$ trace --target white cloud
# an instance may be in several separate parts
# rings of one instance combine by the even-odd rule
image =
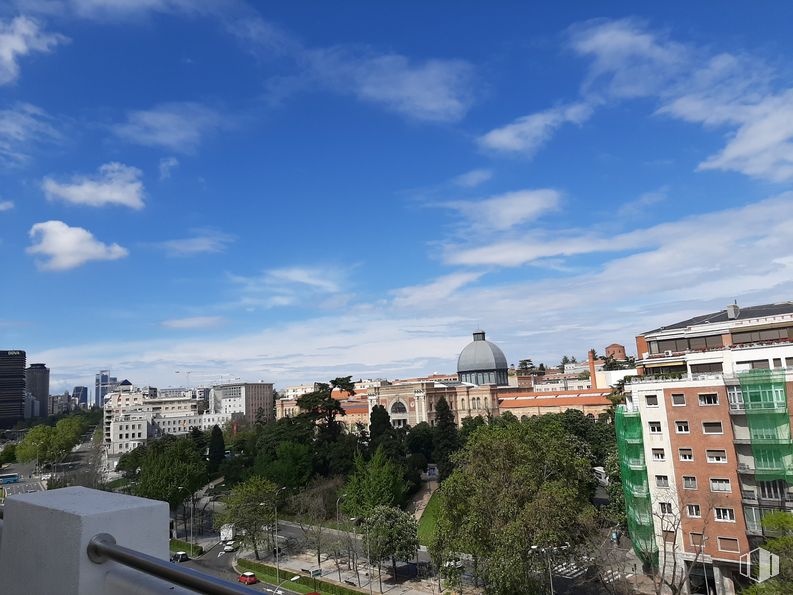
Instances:
[[[396,307],[406,308],[418,306],[424,304],[436,304],[449,297],[462,288],[478,280],[484,273],[472,272],[459,272],[443,276],[427,284],[401,288],[395,291],[394,303]]]
[[[72,227],[61,221],[52,220],[32,225],[29,234],[33,244],[27,249],[27,253],[43,257],[36,262],[40,269],[58,271],[71,269],[82,265],[90,261],[101,260],[114,260],[126,257],[129,251],[115,243],[108,245],[97,240],[88,230],[78,227]]]
[[[135,209],[142,209],[144,205],[144,188],[141,179],[142,173],[139,169],[117,162],[102,164],[96,176],[73,176],[71,182],[66,183],[58,182],[48,177],[43,180],[42,187],[48,200],[60,199],[69,203],[97,207],[109,205],[118,205],[125,206]]]
[[[18,16],[9,21],[0,20],[0,85],[7,84],[15,81],[19,75],[19,58],[35,52],[46,53],[58,45],[66,42],[67,38],[59,34],[47,33],[42,30],[38,22],[28,17]]]
[[[667,200],[668,196],[666,187],[658,190],[645,193],[641,195],[635,200],[625,203],[618,209],[617,214],[620,217],[633,217],[640,215],[652,206]]]
[[[0,212],[6,211],[10,210],[14,208],[14,202],[9,200],[4,200],[6,201],[0,201]]]
[[[556,107],[522,117],[503,127],[492,130],[478,139],[480,146],[489,149],[506,152],[516,152],[532,158],[536,153],[551,137],[561,126],[567,123],[580,124],[590,118],[593,112],[592,106],[587,103],[580,102],[564,106]]]
[[[0,165],[11,166],[19,166],[28,161],[30,148],[42,142],[60,141],[63,136],[51,125],[51,119],[44,111],[37,107],[26,103],[20,103],[10,108],[0,110]]]
[[[489,197],[484,199],[473,201],[450,201],[439,205],[449,208],[455,209],[467,217],[472,225],[493,230],[505,230],[537,218],[541,215],[558,208],[561,200],[561,195],[558,191],[551,189],[536,189],[515,191]]]
[[[218,316],[197,316],[195,317],[191,317],[165,320],[161,322],[161,326],[166,328],[182,330],[203,329],[211,328],[219,326],[223,322],[223,318]]]
[[[493,175],[492,171],[488,169],[475,169],[455,177],[452,181],[455,185],[465,188],[471,188],[476,187],[491,179]]]
[[[204,253],[216,253],[224,251],[230,243],[236,240],[234,236],[210,229],[193,230],[196,235],[194,237],[170,240],[163,242],[161,245],[169,255],[181,257],[186,256],[191,256]]]
[[[170,178],[172,170],[179,166],[179,162],[176,158],[172,157],[169,157],[160,159],[159,166],[160,179],[162,180]]]
[[[269,309],[276,307],[307,305],[323,309],[336,310],[346,305],[353,296],[349,290],[349,270],[332,265],[322,266],[298,266],[270,269],[256,276],[229,275],[230,281],[236,285],[233,302],[225,305],[230,307],[261,308]]]
[[[282,284],[293,284],[307,286],[313,289],[329,293],[334,293],[340,291],[340,287],[337,279],[333,278],[333,274],[329,271],[325,269],[309,267],[288,267],[268,270],[266,276],[267,281],[275,285]]]
[[[225,0],[15,0],[15,4],[23,11],[45,15],[70,15],[82,18],[98,20],[115,20],[139,17],[152,13],[167,13],[206,14],[213,12],[222,7],[232,3]]]
[[[189,153],[196,149],[205,135],[217,129],[223,124],[223,120],[217,112],[201,104],[192,102],[161,103],[149,110],[130,111],[125,122],[114,125],[112,130],[120,139],[147,146],[155,146],[182,153]]]

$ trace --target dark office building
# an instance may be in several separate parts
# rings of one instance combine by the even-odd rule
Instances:
[[[26,369],[26,389],[36,400],[39,405],[39,416],[46,417],[48,413],[48,403],[50,380],[50,370],[42,363],[33,363]]]
[[[76,402],[78,407],[87,406],[88,402],[88,387],[84,386],[75,386],[72,393],[72,397]]]
[[[24,417],[24,406],[26,386],[26,352],[21,350],[5,350],[0,352],[0,428],[11,428]]]
[[[103,407],[104,403],[104,398],[108,393],[113,391],[118,384],[117,378],[109,376],[110,372],[106,370],[103,370],[96,374],[95,381],[94,405],[98,407]]]

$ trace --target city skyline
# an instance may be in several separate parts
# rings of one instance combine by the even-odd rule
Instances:
[[[0,11],[0,75],[0,240],[4,277],[23,290],[5,292],[0,303],[0,343],[50,367],[52,394],[88,384],[99,369],[140,384],[171,386],[186,383],[175,371],[191,371],[193,385],[223,373],[284,386],[343,375],[401,377],[453,370],[457,355],[479,326],[504,349],[510,364],[527,357],[548,363],[617,341],[629,347],[641,332],[733,303],[756,305],[793,299],[792,158],[793,75],[785,64],[793,46],[786,29],[793,7],[773,5],[760,14],[726,6],[718,15],[704,6],[600,7],[512,7],[500,14],[472,6],[448,20],[449,5],[422,6],[420,15],[395,7],[353,6],[269,6],[267,12],[233,0],[193,4],[155,0],[140,6],[76,0],[46,3],[20,1]]]

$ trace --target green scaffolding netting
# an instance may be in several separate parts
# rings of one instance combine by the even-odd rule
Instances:
[[[793,443],[787,403],[785,372],[781,370],[757,369],[738,374],[743,402],[750,434],[750,441],[755,464],[755,476],[758,481],[783,480],[793,484]]]
[[[624,406],[619,406],[616,413],[615,424],[622,482],[625,501],[628,529],[635,553],[646,563],[652,564],[656,563],[658,554],[653,523],[648,479],[645,461],[641,418],[638,411],[627,410]]]

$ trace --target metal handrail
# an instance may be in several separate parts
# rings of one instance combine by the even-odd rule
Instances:
[[[98,564],[111,560],[145,573],[209,595],[250,595],[258,592],[245,586],[239,585],[177,565],[117,544],[113,536],[105,533],[101,533],[94,536],[89,542],[87,549],[88,556],[91,561]]]

